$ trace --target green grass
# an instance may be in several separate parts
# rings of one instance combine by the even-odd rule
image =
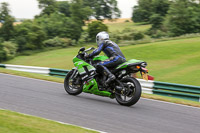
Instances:
[[[75,126],[63,124],[56,122],[40,118],[31,116],[25,115],[19,113],[13,112],[6,110],[0,110],[0,132],[3,133],[96,133],[96,131],[93,131],[85,129]]]
[[[121,48],[127,59],[138,59],[146,61],[148,64],[149,74],[155,77],[155,80],[158,81],[194,85],[200,86],[199,78],[200,76],[200,36],[195,38],[191,38],[175,40],[159,42],[151,43],[136,45],[132,45],[121,47]],[[38,66],[54,68],[69,69],[73,68],[72,58],[77,54],[79,47],[73,47],[75,48],[70,48],[48,51],[31,55],[32,56],[19,56],[12,60],[5,62],[1,62],[4,64],[13,64],[33,66]],[[85,46],[88,47],[90,46]]]
[[[142,96],[143,97],[145,98],[157,100],[169,102],[178,104],[182,104],[190,106],[199,107],[200,107],[200,102],[198,102],[187,100],[176,98],[171,97],[163,96],[152,94],[147,94],[143,93]]]
[[[108,26],[109,32],[116,33],[117,31],[121,31],[119,32],[123,31],[123,30],[128,28],[134,30],[140,31],[144,31],[148,30],[151,26],[152,25],[139,25],[136,23],[131,22],[127,22],[125,23],[111,23],[105,24]]]

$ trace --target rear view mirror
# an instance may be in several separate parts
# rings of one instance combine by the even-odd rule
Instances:
[[[81,47],[79,51],[85,51],[85,47],[82,47],[82,49]]]

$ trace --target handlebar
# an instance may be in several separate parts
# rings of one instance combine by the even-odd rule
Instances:
[[[87,52],[91,50],[92,50],[96,49],[93,47],[91,47],[85,50],[85,52]]]

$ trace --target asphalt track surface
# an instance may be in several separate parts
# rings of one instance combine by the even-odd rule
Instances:
[[[63,84],[28,78],[21,77],[4,74],[0,74],[0,108],[41,117],[53,120],[64,122],[94,129],[110,133],[200,133],[200,108],[196,108],[152,100],[141,98],[139,102],[135,105],[131,107],[125,107],[120,105],[113,99],[87,94],[82,93],[81,95],[77,96],[72,96],[67,94],[64,89]]]

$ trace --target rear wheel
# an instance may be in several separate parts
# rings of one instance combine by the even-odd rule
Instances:
[[[135,104],[140,99],[141,95],[141,86],[137,79],[130,77],[126,78],[124,78],[121,80],[121,84],[122,83],[124,87],[123,92],[122,90],[120,94],[117,94],[116,92],[115,96],[118,103],[125,106],[131,106]]]
[[[80,79],[80,77],[77,71],[78,70],[71,70],[66,76],[64,82],[64,87],[67,93],[71,95],[77,95],[81,93],[82,91],[82,83]]]

